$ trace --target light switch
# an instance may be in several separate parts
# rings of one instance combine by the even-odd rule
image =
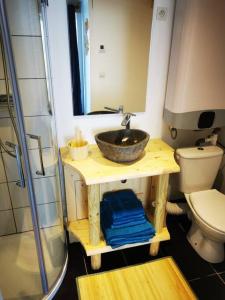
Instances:
[[[99,78],[105,78],[105,72],[99,72]]]

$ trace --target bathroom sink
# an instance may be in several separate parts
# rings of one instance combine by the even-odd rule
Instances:
[[[135,129],[121,129],[123,130],[109,131],[100,133],[95,136],[96,143],[104,156],[110,160],[117,162],[130,162],[135,160],[141,156],[147,143],[149,139],[149,134],[141,130]]]

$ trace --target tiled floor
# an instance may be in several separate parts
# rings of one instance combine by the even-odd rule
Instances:
[[[171,235],[171,241],[161,242],[160,250],[158,256],[153,258],[148,255],[149,249],[148,245],[107,253],[102,255],[102,268],[98,271],[103,271],[146,262],[161,257],[168,256],[172,256],[176,262],[193,289],[197,296],[201,300],[209,300],[213,299],[218,300],[225,300],[225,262],[218,264],[210,264],[199,257],[189,244],[185,236],[190,224],[186,216],[175,216],[167,215],[167,225]],[[86,256],[82,247],[79,243],[74,243],[69,245],[69,260],[68,269],[64,280],[59,290],[54,299],[55,300],[68,299],[66,300],[77,299],[77,292],[75,282],[75,278],[78,276],[93,272],[90,265],[90,258]]]

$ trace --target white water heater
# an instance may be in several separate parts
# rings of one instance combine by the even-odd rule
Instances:
[[[173,34],[168,79],[165,105],[164,112],[164,120],[172,126],[176,128],[185,129],[199,129],[220,127],[225,126],[225,0],[176,0]]]

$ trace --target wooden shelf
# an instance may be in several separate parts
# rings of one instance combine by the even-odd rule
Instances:
[[[170,236],[168,231],[166,227],[164,227],[160,233],[158,233],[151,239],[147,242],[143,243],[139,243],[129,244],[116,248],[112,248],[111,246],[107,245],[103,237],[101,236],[99,245],[94,246],[89,244],[89,222],[86,218],[82,220],[74,221],[69,223],[68,228],[69,232],[70,232],[80,241],[84,248],[88,257],[94,255],[113,251],[123,249],[129,248],[151,243],[164,241],[170,239]]]

